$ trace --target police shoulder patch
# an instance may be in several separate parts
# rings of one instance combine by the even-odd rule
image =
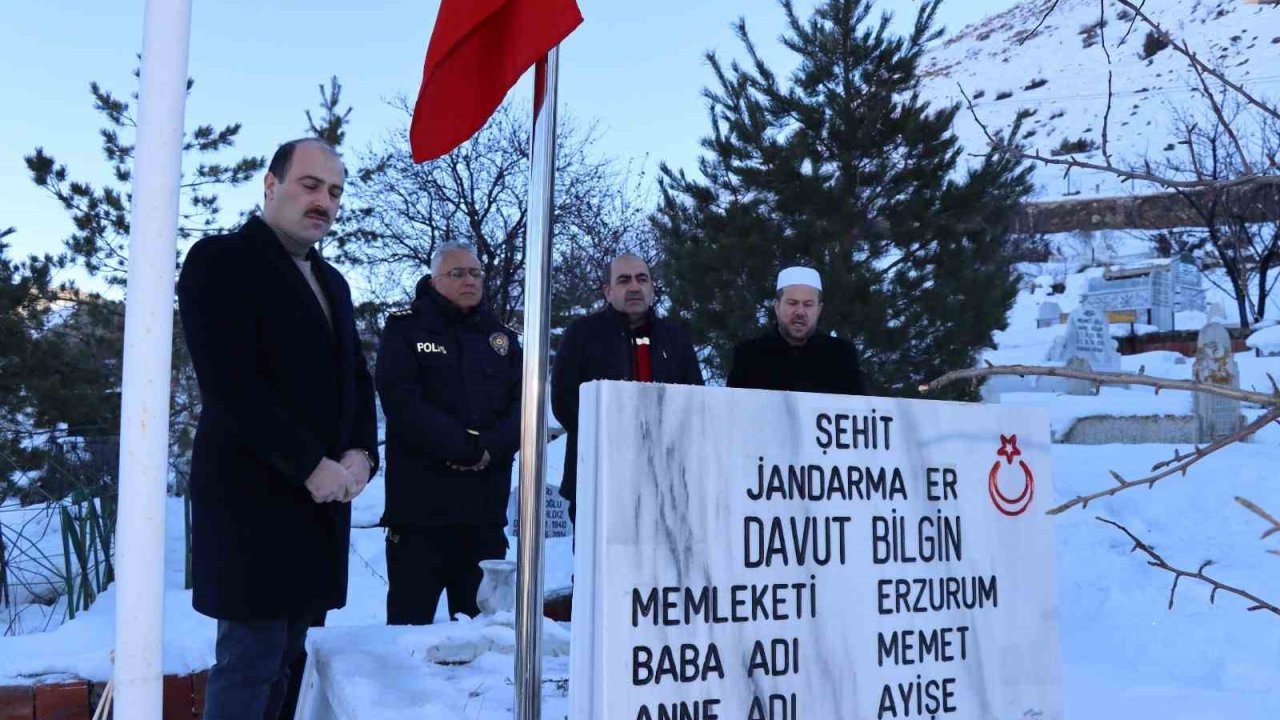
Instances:
[[[489,340],[491,346],[494,351],[501,356],[506,356],[510,349],[510,340],[505,332],[495,332],[490,335]]]

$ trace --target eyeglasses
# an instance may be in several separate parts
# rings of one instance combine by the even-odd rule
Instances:
[[[485,272],[479,268],[459,268],[452,269],[442,274],[452,279],[458,280],[468,275],[472,278],[479,280],[485,278]]]

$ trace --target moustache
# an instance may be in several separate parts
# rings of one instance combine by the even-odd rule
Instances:
[[[319,209],[310,209],[305,214],[306,217],[320,219],[326,221],[330,221],[330,215],[326,211]]]

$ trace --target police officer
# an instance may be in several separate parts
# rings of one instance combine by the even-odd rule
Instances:
[[[728,387],[859,395],[866,393],[857,350],[852,341],[816,331],[823,307],[821,277],[815,270],[805,267],[788,267],[778,274],[774,307],[777,324],[759,337],[739,344],[735,349],[728,381]]]
[[[519,446],[521,353],[516,334],[498,321],[482,304],[485,275],[474,252],[466,245],[446,244],[433,253],[431,274],[419,282],[412,307],[387,318],[376,367],[376,386],[386,418],[386,501],[382,524],[387,528],[388,624],[429,624],[434,619],[441,590],[447,591],[449,614],[477,615],[476,593],[481,579],[480,560],[502,558],[508,546],[504,532],[513,458]]]

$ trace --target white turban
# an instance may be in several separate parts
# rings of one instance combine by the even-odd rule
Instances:
[[[811,268],[799,266],[794,266],[783,269],[777,276],[776,290],[780,291],[787,286],[796,285],[809,286],[822,292],[822,281],[817,271]]]

